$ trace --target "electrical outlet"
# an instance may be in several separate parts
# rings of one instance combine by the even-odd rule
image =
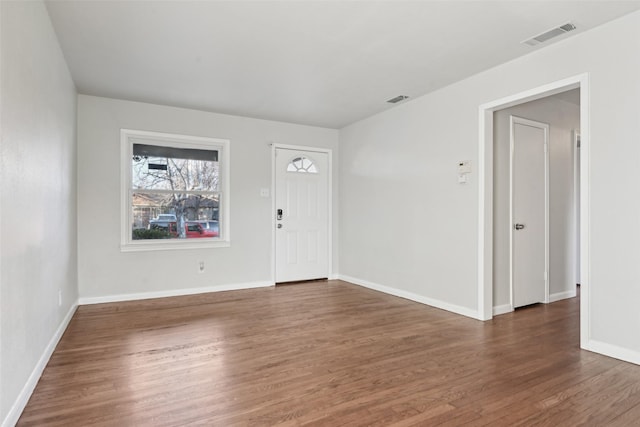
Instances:
[[[58,294],[58,302],[59,308],[62,304],[62,290],[59,289]]]
[[[203,273],[205,269],[205,265],[204,261],[200,261],[198,266],[199,268],[199,273]]]

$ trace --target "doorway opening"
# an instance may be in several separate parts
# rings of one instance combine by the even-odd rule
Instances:
[[[504,238],[509,243],[513,224],[508,213],[505,220],[498,219],[505,214],[496,207],[507,205],[507,213],[511,202],[508,191],[504,193],[504,182],[509,186],[509,179],[498,182],[500,174],[505,172],[501,157],[505,155],[494,144],[500,112],[510,109],[525,108],[527,103],[534,101],[539,103],[552,102],[554,97],[564,97],[561,102],[570,102],[570,97],[577,97],[579,101],[576,107],[579,123],[564,130],[568,133],[563,146],[548,148],[562,151],[567,163],[556,162],[559,167],[554,171],[551,165],[550,214],[558,205],[565,223],[558,219],[550,221],[550,235],[553,240],[554,227],[561,229],[562,244],[551,242],[552,252],[546,273],[551,287],[546,302],[551,302],[576,295],[576,284],[580,283],[582,287],[580,298],[580,339],[582,348],[587,348],[589,333],[588,242],[588,149],[589,109],[588,74],[583,74],[494,101],[480,106],[480,148],[479,175],[480,186],[478,283],[479,308],[478,317],[483,320],[491,319],[494,314],[513,310],[513,298],[511,285],[504,287],[504,283],[511,283],[510,260],[505,261]],[[575,134],[580,134],[580,155],[576,158],[575,147]],[[557,181],[564,182],[560,187],[553,188],[554,173]],[[578,234],[575,226],[578,216],[580,221]],[[519,114],[510,114],[531,119],[537,118]],[[561,283],[565,287],[555,288],[554,284]],[[510,246],[505,252],[510,256],[511,252]],[[574,191],[579,191],[579,196],[574,196]],[[579,264],[580,274],[575,273]],[[507,159],[512,154],[507,150]],[[503,287],[494,287],[495,283]],[[577,171],[575,165],[576,160],[578,164]]]

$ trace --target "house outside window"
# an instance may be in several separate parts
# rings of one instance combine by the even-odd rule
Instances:
[[[121,133],[122,153],[122,224],[121,247],[123,251],[150,250],[230,246],[229,225],[229,141],[224,139],[200,137],[123,129]]]

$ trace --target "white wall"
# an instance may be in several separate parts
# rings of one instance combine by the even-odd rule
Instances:
[[[475,266],[472,261],[476,255],[476,226],[477,186],[474,172],[468,184],[457,184],[457,161],[472,160],[472,168],[477,167],[472,126],[460,122],[462,118],[477,115],[477,106],[463,100],[468,95],[461,89],[456,91],[442,91],[423,97],[347,127],[341,130],[340,257],[340,274],[349,280],[387,286],[429,298],[436,302],[454,304],[456,311],[475,310]]]
[[[0,268],[0,423],[14,424],[38,378],[77,299],[76,196],[76,92],[43,2],[4,2],[0,4],[1,16],[1,81],[2,101],[0,168],[0,250],[2,254]],[[58,304],[58,291],[62,291],[62,305]]]
[[[341,129],[340,176],[340,273],[441,302],[445,305],[478,312],[478,214],[479,106],[509,96],[581,73],[590,73],[590,141],[582,140],[590,155],[590,262],[591,322],[588,329],[590,346],[608,354],[624,354],[640,363],[640,317],[636,306],[640,298],[639,228],[640,202],[635,174],[640,154],[640,119],[640,13],[636,12],[587,32],[576,35],[525,56]],[[470,159],[474,168],[467,184],[456,184],[456,161]]]
[[[494,257],[493,305],[498,307],[510,304],[509,275],[509,233],[511,226],[509,215],[509,205],[510,116],[512,115],[549,124],[549,291],[552,301],[575,294],[575,279],[574,275],[575,249],[574,187],[573,130],[579,130],[580,122],[580,106],[553,96],[494,112]]]
[[[260,189],[271,187],[271,149],[267,142],[331,148],[336,162],[338,151],[338,130],[297,125],[148,104],[80,95],[78,108],[79,238],[79,286],[81,302],[95,301],[133,294],[144,296],[161,293],[176,294],[191,289],[255,286],[271,283],[271,199],[260,197]],[[178,250],[124,253],[120,251],[120,128],[173,133],[229,139],[231,158],[231,247],[194,250]],[[337,166],[334,170],[334,206],[337,213]],[[198,273],[199,260],[205,261],[205,273]],[[337,242],[337,220],[333,234]],[[337,251],[335,251],[334,269],[337,264]]]

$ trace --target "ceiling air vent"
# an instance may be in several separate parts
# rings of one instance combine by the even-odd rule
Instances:
[[[539,44],[547,41],[553,38],[574,30],[577,29],[575,25],[571,23],[566,23],[566,24],[553,28],[533,37],[522,42],[530,46],[535,46]]]
[[[394,103],[394,104],[409,98],[409,96],[404,95],[400,95],[393,98],[386,101],[386,102],[390,103]]]

